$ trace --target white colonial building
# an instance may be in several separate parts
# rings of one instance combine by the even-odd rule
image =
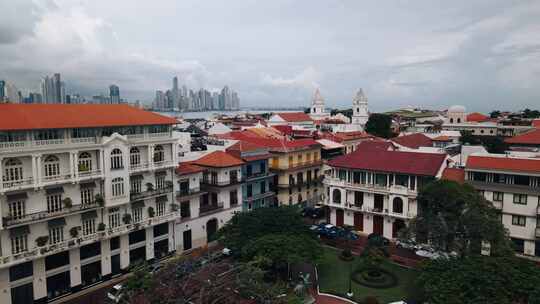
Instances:
[[[190,175],[176,174],[179,156],[188,144],[171,127],[177,120],[124,105],[90,105],[0,104],[0,171],[2,175],[0,186],[0,251],[0,303],[44,303],[120,274],[133,264],[163,257],[175,251],[181,252],[206,242],[205,219],[200,223],[196,219],[206,212],[205,206],[199,207],[201,173],[194,172]],[[189,212],[186,218],[185,202],[190,201]],[[219,226],[231,214],[219,218]],[[186,177],[191,180],[187,188],[185,182]]]
[[[526,256],[540,258],[540,159],[496,154],[476,153],[468,157],[465,170],[465,181],[475,187],[488,200],[492,202],[493,206],[501,212],[501,221],[508,230],[515,247],[517,254]]]
[[[324,99],[320,93],[320,92],[319,88],[317,88],[313,96],[312,103],[310,110],[310,117],[314,120],[322,120],[329,119],[330,117],[330,113],[327,113],[325,107],[325,103]]]
[[[350,225],[357,231],[366,234],[375,233],[391,239],[396,238],[399,230],[405,227],[408,221],[417,215],[417,203],[416,199],[419,191],[429,181],[440,177],[446,165],[446,154],[392,151],[378,147],[375,143],[371,149],[368,142],[364,142],[362,148],[351,153],[331,160],[328,164],[331,169],[331,174],[323,179],[326,193],[324,202],[330,209],[328,221],[337,226]]]

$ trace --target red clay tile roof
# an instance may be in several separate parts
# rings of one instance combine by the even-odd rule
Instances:
[[[246,141],[252,143],[256,145],[263,146],[268,148],[272,151],[279,152],[287,152],[292,150],[301,149],[309,149],[315,147],[320,147],[321,145],[312,139],[307,139],[287,140],[267,138],[249,134],[250,132],[242,131],[244,132],[230,132],[225,135],[227,137],[219,137],[222,138],[233,139],[237,140]]]
[[[446,154],[393,151],[364,151],[358,150],[349,154],[335,158],[327,163],[331,166],[354,169],[359,169],[382,172],[389,172],[416,175],[429,176],[436,176],[444,162],[446,158]]]
[[[175,169],[177,174],[180,175],[185,175],[197,173],[204,171],[205,170],[201,167],[197,165],[196,165],[192,162],[181,162],[183,163],[179,163],[178,167]]]
[[[397,150],[395,146],[392,142],[386,141],[367,140],[361,142],[356,146],[356,150],[363,151],[390,151]]]
[[[537,129],[540,129],[540,119],[533,119],[531,123],[531,126]]]
[[[286,135],[292,135],[293,129],[292,131],[292,126],[284,125],[277,125],[272,127],[277,130],[283,134]]]
[[[392,138],[391,140],[396,143],[403,146],[414,149],[418,149],[420,147],[432,147],[433,144],[431,139],[425,135],[421,133],[413,133],[415,134],[406,135],[398,137]]]
[[[504,171],[511,171],[529,173],[533,173],[540,174],[540,159],[527,159],[521,158],[501,157],[470,155],[467,160],[466,169],[479,169],[483,170]]]
[[[205,167],[210,167],[223,168],[239,166],[245,163],[238,158],[228,153],[221,151],[214,151],[193,162],[194,164]]]
[[[466,121],[471,122],[481,122],[486,121],[490,119],[490,117],[480,113],[476,112],[467,114]]]
[[[465,172],[464,169],[458,168],[445,168],[442,174],[442,179],[445,180],[453,181],[457,182],[461,184],[464,183],[465,176]]]
[[[374,136],[366,132],[356,131],[353,131],[349,132],[339,132],[335,133],[336,135],[337,136],[341,138],[345,141],[349,140],[362,139],[369,138],[373,138]]]
[[[312,121],[311,117],[307,114],[303,112],[283,112],[281,113],[276,113],[276,115],[278,115],[284,120],[288,122],[299,122]]]
[[[93,127],[109,127],[124,126],[147,125],[170,125],[178,123],[176,119],[143,110],[127,105],[116,104],[112,105],[90,104],[0,104],[0,130],[21,130],[44,129],[76,128]]]
[[[239,140],[241,141],[239,141],[228,148],[225,150],[230,151],[236,151],[245,152],[262,150],[267,149],[263,146],[259,145],[245,141]]]
[[[506,139],[505,140],[506,143],[513,144],[521,144],[536,145],[540,145],[540,129],[535,129],[525,133]]]

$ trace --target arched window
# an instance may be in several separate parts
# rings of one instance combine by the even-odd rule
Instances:
[[[90,153],[86,152],[83,152],[79,154],[78,167],[78,171],[80,172],[84,172],[91,171],[92,169],[92,159]]]
[[[50,177],[59,176],[60,174],[60,165],[58,157],[57,157],[53,155],[50,155],[45,158],[44,163],[44,174],[46,177]]]
[[[332,195],[332,199],[333,203],[340,204],[341,204],[341,191],[338,189],[334,189]]]
[[[120,149],[116,148],[111,153],[111,169],[121,169],[123,168],[122,153]]]
[[[454,123],[454,119],[452,118],[450,118],[450,123]]]
[[[154,162],[163,162],[164,160],[164,150],[162,146],[161,145],[157,145],[154,149]]]
[[[396,213],[403,213],[403,200],[401,198],[397,197],[396,196],[393,200],[393,212]]]
[[[15,158],[10,158],[5,161],[4,166],[4,178],[3,176],[4,181],[13,181],[22,180],[23,178],[23,165],[21,161],[19,159]]]
[[[124,194],[124,182],[123,178],[116,178],[112,180],[112,196],[115,197],[123,196]]]
[[[140,164],[140,158],[141,160],[140,151],[137,147],[132,147],[130,150],[130,165],[132,166],[136,166]]]
[[[461,123],[461,119],[459,118],[457,118],[457,123]]]

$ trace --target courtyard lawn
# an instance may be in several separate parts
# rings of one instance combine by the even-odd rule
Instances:
[[[350,270],[354,271],[360,263],[360,258],[356,256],[354,260],[350,262],[343,261],[338,257],[341,251],[331,248],[325,247],[322,259],[318,266],[319,286],[321,292],[345,296],[348,291],[349,277]],[[386,261],[381,267],[391,272],[398,278],[397,286],[391,288],[381,289],[376,289],[363,286],[352,282],[352,288],[354,295],[353,300],[361,303],[364,298],[368,296],[374,296],[382,303],[388,303],[405,299],[411,284],[415,279],[417,275],[416,271]]]

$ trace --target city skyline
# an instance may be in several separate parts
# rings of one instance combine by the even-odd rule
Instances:
[[[149,105],[157,88],[170,86],[171,75],[178,75],[179,82],[192,87],[216,88],[226,84],[236,88],[245,106],[255,107],[271,104],[277,107],[307,105],[315,87],[320,87],[330,107],[348,106],[357,87],[362,87],[372,99],[374,112],[411,105],[437,109],[447,104],[463,104],[475,111],[487,111],[493,108],[513,110],[532,106],[540,97],[540,93],[535,86],[540,72],[536,21],[540,15],[540,3],[529,1],[514,3],[504,1],[414,2],[382,5],[349,1],[330,4],[320,1],[308,2],[280,1],[262,4],[245,1],[224,4],[218,8],[207,2],[161,1],[159,5],[141,2],[128,2],[137,11],[145,11],[152,21],[123,14],[127,2],[79,1],[75,3],[61,0],[47,1],[5,1],[0,5],[1,11],[10,13],[0,20],[0,78],[14,84],[25,93],[38,91],[40,78],[57,72],[70,81],[69,89],[86,96],[105,90],[113,83],[122,88],[122,96],[128,100],[140,100]]]

